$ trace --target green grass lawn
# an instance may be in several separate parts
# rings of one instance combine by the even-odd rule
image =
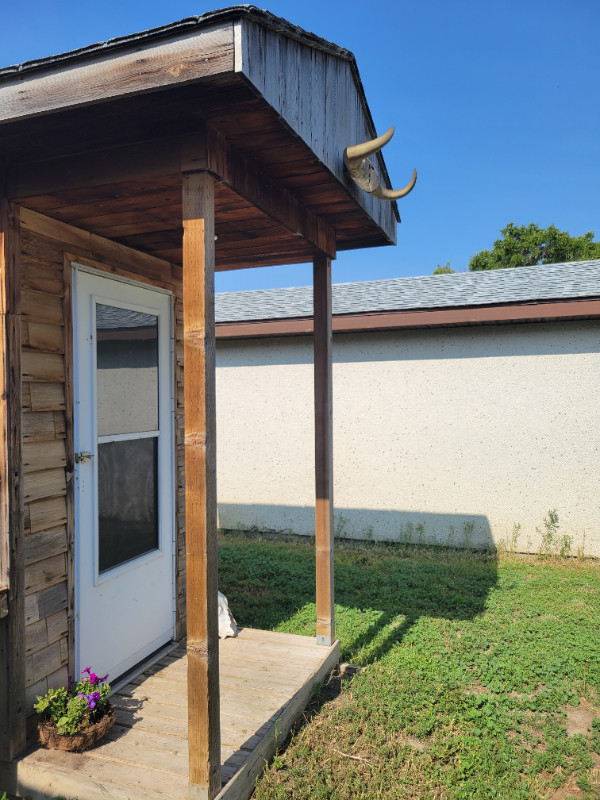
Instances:
[[[447,550],[378,545],[340,545],[335,555],[336,631],[342,646],[342,661],[361,667],[351,679],[332,682],[287,746],[283,746],[257,785],[257,800],[317,798],[410,798],[450,800],[549,798],[587,800],[600,797],[600,566],[599,562],[472,554]],[[220,583],[239,624],[310,635],[315,631],[314,554],[311,542],[289,542],[225,534],[220,541]]]

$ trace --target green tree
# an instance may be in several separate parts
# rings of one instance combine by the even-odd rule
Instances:
[[[433,272],[432,275],[447,274],[455,274],[455,270],[450,267],[450,262],[448,261],[446,265],[442,266],[438,263],[436,268]]]
[[[469,262],[469,270],[485,270],[584,260],[596,258],[600,258],[600,242],[594,240],[594,233],[590,231],[578,237],[571,236],[567,231],[562,231],[552,225],[544,229],[534,223],[518,226],[511,222],[501,230],[502,238],[495,241],[492,250],[485,249],[474,255]]]

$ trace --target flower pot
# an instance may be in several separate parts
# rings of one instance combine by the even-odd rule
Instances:
[[[39,742],[50,749],[81,752],[90,748],[100,740],[110,729],[114,725],[115,719],[113,707],[109,705],[105,714],[99,721],[90,725],[83,730],[75,734],[59,734],[54,722],[50,720],[43,720],[38,722]]]

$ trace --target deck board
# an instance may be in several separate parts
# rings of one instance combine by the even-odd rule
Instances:
[[[41,800],[59,795],[76,797],[82,800],[186,800],[188,789],[187,711],[187,658],[183,646],[179,646],[121,688],[112,698],[116,713],[116,724],[104,741],[91,750],[81,754],[65,753],[36,748],[0,773],[8,789],[32,800]],[[307,704],[314,685],[330,671],[339,659],[339,647],[337,643],[330,648],[318,646],[313,638],[243,628],[237,638],[220,641],[221,719],[221,771],[223,788],[217,800],[242,800],[250,796],[257,776]]]

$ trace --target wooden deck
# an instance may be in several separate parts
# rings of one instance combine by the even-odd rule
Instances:
[[[112,698],[117,712],[116,724],[106,739],[90,751],[78,754],[35,748],[10,767],[7,774],[0,769],[0,788],[34,800],[63,796],[91,800],[185,800],[188,790],[187,710],[187,658],[183,647],[179,646],[118,691]],[[309,701],[314,684],[323,679],[339,660],[339,646],[337,642],[331,647],[318,646],[313,638],[243,628],[237,638],[220,641],[221,732],[222,790],[217,800],[236,800],[250,797],[255,779]]]

